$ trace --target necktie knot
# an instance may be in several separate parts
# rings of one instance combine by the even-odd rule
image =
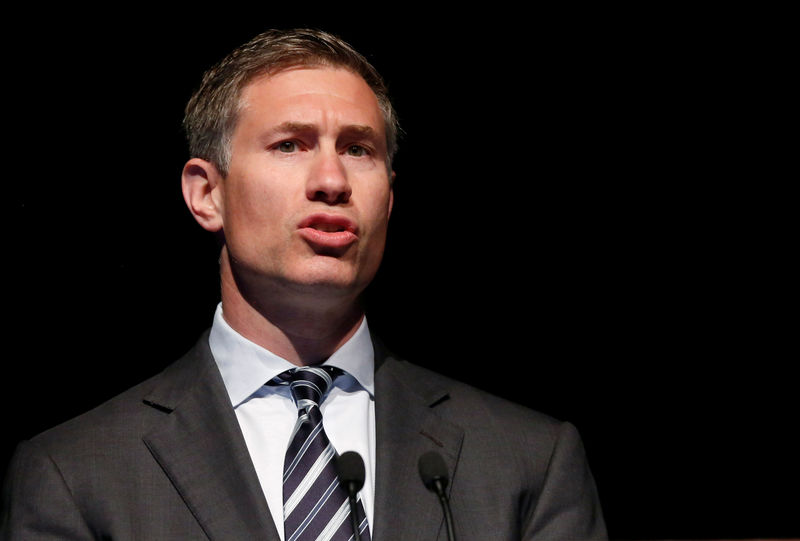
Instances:
[[[342,374],[342,370],[329,366],[317,366],[296,368],[283,372],[275,378],[272,382],[283,385],[288,385],[295,403],[300,412],[307,412],[314,406],[318,407],[329,391],[336,377]]]

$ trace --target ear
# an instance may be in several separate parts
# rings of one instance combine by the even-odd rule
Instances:
[[[187,206],[197,222],[205,229],[212,232],[217,232],[223,229],[223,210],[222,177],[215,166],[208,161],[197,158],[191,158],[185,165],[182,172],[182,191]]]

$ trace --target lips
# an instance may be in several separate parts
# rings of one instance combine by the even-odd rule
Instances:
[[[341,215],[322,213],[317,213],[304,218],[298,225],[298,233],[313,247],[323,249],[340,249],[345,248],[358,240],[357,227],[353,221]]]

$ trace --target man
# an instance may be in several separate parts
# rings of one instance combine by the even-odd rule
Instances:
[[[320,471],[302,472],[301,490],[285,492],[295,465],[312,452],[292,453],[295,440],[318,413],[325,421],[314,426],[336,452],[355,451],[363,458],[365,482],[352,506],[345,495],[319,528],[346,539],[359,527],[361,540],[445,540],[444,513],[417,473],[419,457],[433,451],[444,460],[455,532],[459,540],[564,539],[605,539],[604,524],[594,484],[575,428],[392,357],[369,331],[360,297],[380,266],[393,199],[392,168],[397,122],[382,81],[366,60],[338,38],[315,30],[268,32],[254,38],[209,71],[187,107],[186,124],[192,156],[182,170],[184,201],[199,224],[222,240],[220,263],[222,299],[210,330],[187,355],[156,376],[90,412],[21,444],[10,467],[4,493],[3,532],[7,539],[305,539],[323,512],[304,511],[299,525],[289,526],[329,459],[314,459]],[[297,375],[311,373],[327,380],[314,398],[298,398],[295,387]]]

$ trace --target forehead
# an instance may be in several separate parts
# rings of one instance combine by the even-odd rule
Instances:
[[[383,133],[385,126],[376,95],[362,77],[346,69],[329,67],[304,67],[286,70],[257,78],[243,89],[240,102],[240,122],[246,125],[254,123],[260,124],[283,123],[290,121],[317,122],[352,122],[370,126]]]

